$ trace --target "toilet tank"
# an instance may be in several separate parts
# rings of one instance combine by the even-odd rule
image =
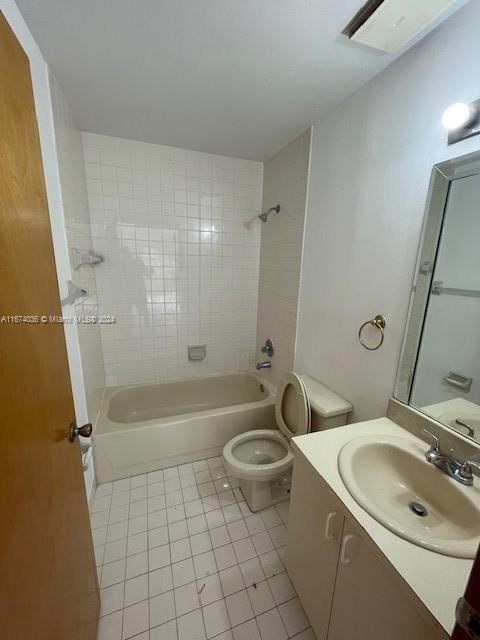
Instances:
[[[302,380],[305,386],[311,409],[311,431],[319,431],[345,425],[349,414],[353,408],[350,403],[326,386],[308,375],[302,375]]]

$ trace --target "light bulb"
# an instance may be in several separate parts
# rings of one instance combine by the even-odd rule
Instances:
[[[474,110],[466,103],[455,103],[446,109],[442,117],[442,123],[445,128],[449,130],[455,130],[466,126],[471,123],[475,116]]]

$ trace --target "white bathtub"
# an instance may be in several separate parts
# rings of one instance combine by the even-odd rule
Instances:
[[[97,481],[102,483],[204,458],[219,455],[227,442],[235,436],[251,429],[262,428],[272,428],[275,424],[274,412],[275,392],[273,387],[252,373],[231,374],[150,385],[115,387],[106,390],[94,436],[94,450]]]

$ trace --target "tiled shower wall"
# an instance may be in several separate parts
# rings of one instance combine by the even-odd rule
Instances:
[[[96,278],[101,314],[116,316],[116,324],[102,326],[101,334],[107,386],[154,382],[248,369],[254,364],[260,244],[259,225],[253,225],[249,230],[242,224],[260,212],[262,192],[262,163],[226,157],[88,133],[82,133],[93,242],[95,249],[105,257],[104,263],[96,267]],[[207,358],[200,362],[189,361],[187,355],[188,344],[207,344]]]

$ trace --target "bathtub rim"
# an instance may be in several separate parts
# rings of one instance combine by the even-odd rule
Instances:
[[[276,388],[268,381],[260,377],[257,373],[250,370],[231,373],[221,373],[198,377],[183,378],[155,383],[150,382],[131,385],[121,385],[105,388],[98,417],[93,434],[93,438],[111,435],[118,431],[138,430],[146,428],[184,422],[195,417],[204,417],[208,415],[217,415],[232,413],[244,409],[266,407],[276,403]],[[254,378],[267,389],[269,394],[266,398],[252,402],[248,402],[198,411],[179,414],[135,422],[116,422],[108,419],[108,410],[111,399],[122,390],[158,384],[179,383],[188,381],[221,378],[236,375],[247,375]],[[106,431],[100,430],[103,425],[108,426]]]

